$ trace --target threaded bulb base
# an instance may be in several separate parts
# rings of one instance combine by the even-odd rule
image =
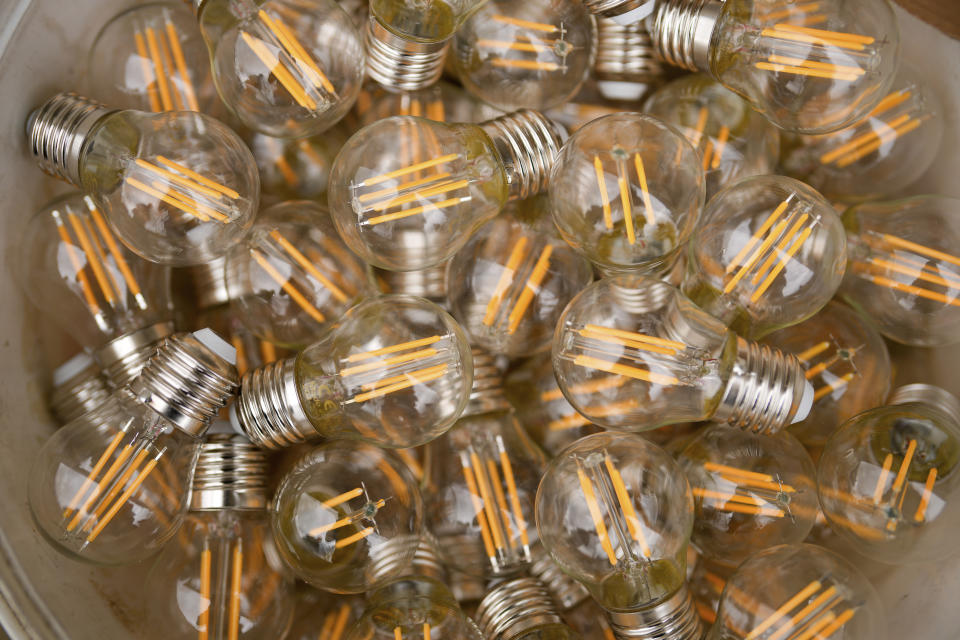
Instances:
[[[279,449],[317,439],[319,435],[304,412],[297,389],[294,369],[295,359],[289,358],[275,361],[247,372],[241,380],[239,396],[230,409],[230,419],[235,429],[242,432],[257,446],[268,449]]]
[[[617,612],[607,611],[607,616],[615,637],[619,640],[700,640],[703,635],[700,619],[696,611],[690,593],[685,585],[666,601],[656,606],[636,612]]]
[[[441,42],[426,43],[407,40],[391,32],[373,16],[370,16],[366,32],[366,49],[367,53],[366,68],[368,76],[389,91],[395,92],[420,90],[436,83],[442,74],[449,45],[449,39]]]
[[[65,424],[102,405],[109,396],[111,391],[101,373],[100,368],[92,358],[83,351],[56,369],[53,375],[53,388],[49,401],[50,407],[54,415],[61,424]]]
[[[647,24],[656,56],[670,64],[693,71],[710,71],[710,45],[714,28],[723,6],[720,0],[661,0]]]
[[[191,510],[244,509],[262,509],[266,507],[266,490],[269,467],[266,454],[240,435],[227,433],[209,434],[201,446],[194,474],[190,504]]]
[[[622,25],[608,18],[601,18],[597,20],[598,28],[598,47],[594,69],[599,91],[605,98],[613,100],[638,100],[648,93],[652,86],[662,80],[665,71],[662,64],[655,54],[647,28],[643,22],[626,25]]]
[[[446,570],[440,558],[436,540],[430,532],[424,532],[418,536],[410,535],[393,538],[371,550],[371,560],[367,570],[372,583],[377,583],[393,577],[421,576],[445,583],[447,578]]]
[[[122,388],[138,377],[146,364],[156,353],[162,341],[174,332],[173,322],[155,324],[119,337],[98,350],[94,355],[101,368],[103,374],[111,386],[116,389]]]
[[[547,187],[550,173],[560,149],[567,137],[567,133],[563,127],[536,111],[523,109],[479,124],[491,138],[506,168],[511,199],[523,199],[541,192]]]
[[[421,297],[445,307],[448,288],[447,283],[447,261],[421,270],[406,271],[391,271],[374,267],[373,272],[377,287],[383,294],[403,294]]]
[[[472,348],[471,353],[473,364],[473,373],[471,393],[467,406],[460,417],[484,414],[493,411],[509,409],[511,406],[504,396],[502,385],[502,372],[494,356],[484,350],[477,348]]]
[[[612,20],[621,25],[628,25],[635,24],[643,20],[654,11],[655,0],[584,0],[583,4],[593,14]]]
[[[481,601],[476,612],[476,619],[485,637],[489,640],[511,640],[518,637],[526,631],[545,624],[561,624],[562,620],[545,585],[536,578],[524,577],[503,582],[495,586]]]
[[[73,93],[62,93],[53,97],[30,115],[26,127],[26,133],[31,154],[36,158],[41,169],[51,175],[62,179],[76,186],[80,186],[79,164],[80,154],[86,139],[95,124],[104,116],[113,112],[101,104]]]
[[[909,403],[922,403],[933,407],[945,414],[958,425],[960,425],[960,399],[944,389],[933,385],[918,383],[898,387],[890,394],[887,405],[895,405]]]
[[[533,562],[530,569],[530,573],[540,580],[545,586],[555,602],[559,605],[564,612],[573,608],[588,598],[589,594],[584,586],[563,572],[559,567],[541,547],[536,547],[533,554]]]

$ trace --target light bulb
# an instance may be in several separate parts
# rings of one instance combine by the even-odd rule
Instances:
[[[354,103],[361,87],[365,57],[361,38],[349,16],[332,0],[271,0],[257,4],[240,0],[191,0],[208,48],[218,93],[225,104],[245,126],[255,131],[277,137],[307,137],[326,130],[342,118]]]
[[[178,534],[157,557],[145,580],[145,598],[152,624],[168,638],[190,640],[200,637],[212,640],[274,640],[284,635],[292,620],[293,608],[293,580],[279,563],[280,559],[270,554],[270,524],[267,509],[266,489],[268,466],[266,455],[240,436],[227,433],[211,433],[201,447],[193,480],[189,512]]]
[[[892,82],[899,58],[899,29],[894,11],[886,0],[828,0],[823,2],[798,4],[742,0],[666,0],[659,3],[648,24],[653,42],[663,60],[688,69],[707,72],[742,97],[778,127],[800,133],[828,133],[858,121],[878,104]]]
[[[601,433],[580,439],[551,461],[541,481],[536,498],[536,521],[542,544],[561,569],[585,586],[597,603],[607,611],[616,637],[640,637],[627,632],[644,628],[651,637],[668,637],[680,640],[699,638],[700,625],[685,585],[686,552],[694,520],[692,495],[682,470],[664,450],[634,434]]]
[[[941,346],[956,343],[960,337],[960,259],[954,255],[960,245],[960,200],[936,196],[921,196],[901,200],[863,204],[847,210],[842,217],[847,229],[850,261],[840,293],[847,302],[864,313],[886,337],[897,342],[915,346]]]
[[[170,272],[168,268],[146,261],[130,252],[117,238],[102,210],[89,197],[74,193],[50,202],[30,218],[20,242],[16,273],[22,289],[29,300],[91,354],[114,386],[120,387],[137,375],[162,338],[172,333],[170,298]]]
[[[422,504],[415,480],[400,460],[387,451],[366,443],[341,440],[320,445],[307,454],[281,482],[271,507],[275,543],[280,554],[300,579],[318,588],[339,593],[359,593],[377,588],[402,575],[415,553],[416,546],[389,544],[396,539],[407,540],[421,534]],[[390,555],[391,563],[376,563],[377,558],[386,553]]]
[[[86,352],[82,351],[52,371],[52,388],[49,398],[50,409],[60,425],[68,423],[105,403],[110,395],[110,388],[98,365]]]
[[[643,21],[624,26],[609,18],[597,17],[597,53],[593,70],[597,90],[605,99],[619,101],[639,101],[664,80],[667,68],[655,55],[646,25]]]
[[[874,108],[859,121],[841,130],[821,136],[799,136],[796,147],[788,152],[782,161],[786,173],[810,184],[828,197],[844,201],[877,199],[899,193],[925,173],[935,159],[942,137],[944,111],[934,91],[916,79],[912,71],[901,68],[890,90]]]
[[[593,280],[593,272],[589,262],[576,253],[557,236],[549,217],[545,196],[517,204],[479,230],[451,261],[448,273],[448,297],[452,313],[468,333],[471,343],[494,353],[517,357],[548,349],[557,320],[570,299]]]
[[[659,118],[678,129],[699,152],[706,182],[707,201],[722,188],[742,178],[773,173],[779,156],[780,132],[737,95],[706,75],[692,74],[674,80],[655,91],[645,102],[644,111]]]
[[[262,210],[249,235],[228,254],[226,264],[226,285],[233,313],[253,334],[275,344],[288,347],[300,347],[315,341],[339,321],[342,315],[370,289],[365,266],[340,240],[325,208],[311,201],[287,201]]]
[[[842,282],[847,260],[847,243],[842,223],[832,206],[818,193],[807,185],[788,177],[768,175],[745,178],[723,189],[712,198],[703,212],[702,221],[690,241],[690,253],[681,290],[695,303],[742,335],[757,339],[776,329],[800,322],[812,316],[830,300]]]
[[[594,120],[580,128],[564,145],[551,173],[549,194],[552,213],[559,232],[570,245],[605,272],[661,273],[670,269],[696,225],[704,199],[704,175],[696,152],[683,136],[656,118],[636,113],[619,113]]]
[[[479,605],[475,616],[486,640],[580,640],[580,635],[565,623],[557,611],[555,603],[543,583],[535,578],[523,577],[500,582],[489,589]]]
[[[488,0],[457,32],[453,40],[452,67],[468,92],[485,102],[505,111],[525,108],[542,110],[551,108],[568,101],[576,94],[589,75],[596,52],[597,30],[593,17],[581,3],[575,0],[534,0],[520,4],[506,0]]]
[[[334,159],[347,137],[341,126],[337,126],[327,130],[321,135],[300,139],[282,139],[256,133],[249,138],[248,142],[259,169],[263,198],[294,199],[312,199],[325,201],[330,169]]]
[[[74,94],[59,94],[31,114],[26,130],[31,152],[43,170],[76,186],[90,196],[121,241],[144,259],[174,266],[186,266],[205,262],[222,255],[245,235],[253,221],[259,198],[259,180],[253,157],[240,138],[226,126],[200,113],[182,111],[153,114],[134,110],[112,110]]]
[[[827,442],[819,462],[817,478],[822,508],[830,526],[844,538],[854,543],[856,550],[878,561],[895,564],[938,561],[957,553],[955,533],[960,523],[960,512],[952,501],[957,490],[956,475],[952,472],[960,461],[960,400],[944,390],[931,385],[913,384],[895,390],[886,405],[863,412],[845,422]]]
[[[706,636],[707,640],[732,640],[788,638],[842,638],[846,640],[873,640],[884,637],[883,608],[877,593],[868,580],[847,560],[823,548],[808,544],[779,546],[759,552],[742,564],[726,582],[715,623]]]
[[[813,388],[805,379],[799,361],[794,357],[737,336],[665,282],[647,277],[619,276],[592,283],[569,304],[558,324],[553,349],[553,361],[558,384],[569,402],[588,420],[609,428],[643,431],[667,424],[713,419],[760,433],[772,433],[807,416],[812,402]]]
[[[477,123],[499,116],[500,111],[475,99],[458,86],[447,82],[439,82],[436,84],[419,90],[399,92],[384,92],[373,100],[369,108],[362,113],[362,125],[368,125],[382,119],[394,116],[410,116],[421,117],[440,122],[467,123]]]
[[[678,462],[686,474],[694,496],[695,518],[692,542],[701,554],[711,559],[735,566],[757,551],[781,544],[802,542],[813,527],[818,507],[818,500],[815,489],[815,466],[803,445],[787,431],[771,435],[749,433],[723,425],[710,425],[679,453]]]
[[[764,343],[797,356],[806,371],[806,376],[815,386],[813,407],[805,420],[790,426],[789,431],[808,447],[820,448],[841,423],[862,411],[881,405],[890,390],[891,376],[890,356],[883,338],[864,317],[839,302],[830,302],[822,311],[803,323],[772,333],[764,339]]]
[[[218,107],[205,45],[190,10],[183,3],[165,2],[152,2],[125,10],[109,19],[96,35],[88,57],[88,74],[91,84],[91,93],[107,103],[121,107],[155,112],[188,110],[210,112]]]
[[[467,404],[473,374],[468,344],[459,324],[439,307],[423,299],[398,294],[367,299],[348,311],[335,330],[297,355],[248,372],[242,379],[240,397],[231,407],[231,417],[237,429],[245,433],[258,447],[279,448],[322,437],[359,439],[395,449],[420,445],[442,434],[453,425]]]
[[[551,166],[565,135],[562,129],[535,111],[520,111],[479,124],[446,124],[415,117],[391,117],[366,126],[348,140],[333,164],[327,198],[336,227],[349,247],[367,262],[383,269],[402,271],[421,270],[447,260],[464,245],[471,233],[497,214],[509,198],[525,198],[544,190]]]
[[[232,349],[210,330],[204,330],[191,334],[179,334],[167,339],[140,374],[128,387],[115,393],[102,407],[59,429],[42,447],[32,468],[29,485],[29,503],[36,526],[55,549],[73,558],[100,564],[123,564],[141,560],[153,554],[174,535],[185,515],[190,484],[202,436],[213,418],[235,392],[237,384]]]
[[[308,587],[302,583],[298,583],[293,623],[284,640],[345,640],[346,631],[356,622],[363,608],[363,598],[352,596],[339,596]]]

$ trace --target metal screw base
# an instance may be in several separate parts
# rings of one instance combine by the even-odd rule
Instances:
[[[718,0],[660,0],[648,24],[651,40],[657,56],[670,64],[694,71],[710,71],[710,44],[715,26],[724,4]]]
[[[174,330],[173,323],[168,322],[152,325],[116,338],[93,354],[104,375],[113,388],[119,389],[127,385],[140,374],[145,365],[155,354],[163,339],[172,335]]]
[[[654,607],[634,612],[618,612],[606,611],[615,637],[619,640],[700,640],[703,634],[700,619],[693,605],[693,601],[686,586],[682,586],[677,592],[666,601]]]
[[[605,98],[613,100],[639,100],[664,76],[664,67],[656,57],[647,28],[643,22],[624,26],[608,18],[601,18],[597,20],[598,26],[598,48],[594,69],[598,84],[598,89]]]
[[[425,269],[410,271],[391,271],[373,267],[374,278],[378,289],[384,294],[402,294],[423,297],[446,308],[447,284],[447,262],[442,263]]]
[[[240,435],[227,433],[209,434],[201,447],[193,479],[190,510],[245,509],[262,509],[266,507],[266,487],[269,468],[266,454]]]
[[[372,582],[380,582],[391,577],[405,576],[421,576],[445,583],[447,578],[446,570],[440,558],[436,540],[428,531],[419,536],[404,536],[393,538],[375,548],[372,552],[371,560],[367,570]],[[414,548],[411,557],[411,546]]]
[[[545,585],[535,578],[526,577],[510,580],[496,585],[483,599],[480,603],[475,616],[485,638],[489,640],[511,640],[518,637],[526,631],[542,625],[563,623]]]
[[[502,373],[493,356],[482,349],[472,348],[471,353],[473,364],[473,373],[471,393],[467,406],[461,414],[461,418],[501,410],[506,410],[512,408],[504,395],[502,385]]]
[[[565,611],[570,610],[588,598],[589,594],[583,585],[561,571],[559,567],[541,547],[535,547],[533,554],[533,562],[530,569],[530,573],[539,579],[545,586],[555,602]]]
[[[80,152],[88,135],[99,120],[113,111],[96,102],[72,93],[62,93],[53,97],[30,115],[26,127],[26,132],[31,154],[36,158],[41,169],[76,186],[80,187],[79,164]]]
[[[946,414],[958,425],[960,425],[960,399],[944,389],[933,385],[917,383],[899,387],[892,392],[887,402],[888,405],[893,405],[917,402],[929,405]]]
[[[298,394],[294,370],[295,359],[288,357],[249,371],[242,377],[239,396],[230,409],[230,418],[234,428],[243,433],[257,446],[268,449],[278,449],[317,439],[320,435],[306,416]]]
[[[547,187],[550,172],[560,149],[567,137],[567,133],[563,127],[536,111],[520,110],[479,124],[493,141],[506,167],[509,182],[510,198],[523,199],[541,192]]]
[[[449,39],[441,42],[429,43],[416,42],[402,38],[391,32],[372,15],[368,22],[366,37],[367,58],[366,67],[368,76],[388,90],[394,92],[419,90],[436,83],[442,74],[449,45]]]
[[[49,401],[52,412],[61,424],[65,424],[102,405],[110,395],[110,389],[101,374],[100,368],[90,356],[82,352],[53,371],[53,389]]]

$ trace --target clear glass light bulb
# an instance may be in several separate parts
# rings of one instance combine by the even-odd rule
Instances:
[[[771,331],[800,322],[814,315],[832,298],[842,282],[847,261],[847,243],[842,223],[832,206],[817,192],[801,182],[782,176],[767,175],[745,178],[721,190],[708,204],[703,213],[701,224],[693,234],[682,289],[694,302],[740,334],[757,340]]]
[[[722,188],[742,178],[773,173],[779,156],[780,132],[736,94],[704,74],[694,74],[675,79],[657,90],[645,101],[644,112],[659,118],[678,129],[700,153],[702,167],[705,173],[707,201]]]
[[[821,136],[797,136],[796,146],[786,154],[782,161],[786,173],[810,184],[829,198],[845,201],[878,199],[899,193],[925,173],[935,159],[942,139],[944,113],[939,100],[933,90],[917,80],[912,69],[901,67],[889,91],[877,105],[859,121],[841,130]]]
[[[868,580],[847,560],[823,548],[807,544],[779,546],[759,552],[742,564],[726,582],[715,623],[706,636],[707,640],[733,640],[786,638],[813,633],[813,637],[853,640],[873,640],[884,637],[883,608],[877,593]]]
[[[184,3],[168,2],[151,2],[127,9],[111,18],[98,32],[88,56],[88,74],[91,84],[91,94],[107,103],[120,107],[156,112],[185,110],[211,112],[219,107],[210,71],[206,48],[195,20]]]
[[[499,110],[479,102],[459,86],[446,82],[438,83],[420,90],[399,92],[384,92],[373,100],[369,108],[361,114],[363,125],[368,125],[382,119],[394,116],[410,116],[421,117],[440,122],[463,123],[478,123],[495,117],[500,114]]]
[[[359,593],[376,588],[403,575],[417,547],[409,545],[390,545],[391,540],[420,536],[423,507],[415,480],[401,461],[387,451],[366,443],[341,440],[320,445],[307,454],[281,481],[271,507],[275,543],[280,554],[300,579],[318,588],[339,593]],[[379,554],[390,553],[395,562],[376,571],[371,570]]]
[[[707,72],[751,103],[753,107],[782,129],[808,134],[833,132],[862,118],[881,101],[893,79],[899,56],[899,29],[893,9],[886,0],[834,0],[799,4],[749,0],[666,0],[659,3],[648,24],[660,56],[672,64]]]
[[[589,76],[596,53],[597,31],[595,20],[582,3],[575,0],[533,0],[519,4],[508,0],[488,0],[457,32],[453,41],[452,66],[466,89],[474,96],[504,111],[526,108],[542,110],[555,107],[572,99]]]
[[[288,347],[302,347],[316,340],[337,323],[348,309],[370,290],[365,266],[340,240],[325,208],[311,201],[287,201],[261,211],[251,233],[228,254],[226,264],[226,285],[233,313],[255,335],[275,344]]]
[[[59,94],[31,114],[26,130],[31,152],[44,170],[80,188],[91,197],[122,242],[145,259],[174,266],[201,264],[222,255],[246,234],[253,221],[259,201],[259,179],[253,156],[238,135],[219,122],[200,113],[181,111],[155,114],[132,110],[112,110],[73,94]]]
[[[363,598],[352,596],[339,596],[312,588],[298,582],[293,622],[284,640],[342,640],[346,632],[358,619],[363,609],[364,603]]]
[[[841,290],[844,299],[867,316],[888,339],[914,346],[941,346],[956,343],[960,337],[960,259],[955,254],[960,243],[960,200],[936,196],[921,196],[900,200],[862,204],[847,210],[842,217],[847,230],[850,261]]]
[[[312,199],[325,202],[330,170],[336,155],[347,139],[346,132],[339,125],[327,130],[321,135],[295,140],[276,138],[267,135],[255,133],[248,140],[259,170],[263,199],[276,198],[281,200]]]
[[[415,117],[391,117],[366,126],[348,140],[334,162],[327,196],[331,212],[339,233],[352,250],[373,266],[396,271],[420,270],[444,262],[463,246],[472,233],[501,210],[508,198],[525,198],[544,189],[548,172],[565,135],[561,128],[534,111],[521,111],[479,124],[446,124]]]
[[[168,339],[131,385],[115,393],[106,404],[58,430],[41,448],[31,470],[28,495],[33,520],[47,541],[59,551],[75,559],[110,565],[130,563],[151,556],[174,535],[186,514],[190,484],[202,436],[211,421],[236,390],[237,380],[230,347],[207,329],[193,334],[180,334]]]
[[[666,424],[714,419],[760,433],[774,432],[807,416],[814,392],[796,358],[738,337],[667,283],[649,277],[619,276],[595,282],[578,295],[568,306],[558,324],[553,349],[553,362],[558,384],[569,402],[590,421],[611,428],[643,432]]]
[[[245,126],[255,131],[277,137],[307,137],[326,130],[342,118],[354,103],[361,87],[365,57],[362,40],[351,19],[334,0],[271,0],[256,3],[243,0],[192,0],[201,31],[209,49],[214,78],[221,99]]]
[[[278,448],[322,437],[358,439],[393,448],[411,447],[430,441],[451,427],[466,406],[470,393],[472,368],[469,345],[458,323],[438,306],[423,299],[398,294],[367,299],[349,310],[333,331],[295,356],[248,372],[242,380],[240,396],[230,409],[235,426],[261,447]]]
[[[583,126],[565,143],[551,173],[549,195],[554,222],[564,239],[601,269],[612,272],[660,273],[670,269],[695,227],[704,201],[704,177],[699,156],[687,140],[673,128],[653,117],[636,113],[620,113],[594,120]]]
[[[686,551],[693,525],[693,501],[686,478],[676,462],[665,451],[636,435],[604,433],[585,437],[569,447],[549,464],[540,484],[536,499],[537,526],[543,545],[562,570],[585,586],[593,598],[607,611],[614,629],[628,629],[642,622],[652,625],[667,618],[684,619],[672,629],[675,638],[699,638],[699,623],[685,588]]]
[[[817,478],[822,508],[830,526],[844,538],[854,543],[856,550],[878,561],[896,564],[939,561],[957,553],[956,532],[960,524],[960,510],[953,501],[958,489],[957,475],[953,472],[960,460],[960,400],[944,390],[930,385],[916,384],[895,389],[887,405],[868,410],[846,421],[827,442],[819,461]]]
[[[806,376],[815,386],[814,401],[810,414],[805,420],[790,426],[790,432],[808,447],[820,448],[842,422],[862,411],[881,405],[889,392],[891,381],[891,363],[887,347],[882,337],[865,318],[845,305],[835,301],[827,304],[822,311],[803,323],[772,333],[764,339],[764,343],[797,356],[806,371]]]
[[[453,258],[448,269],[448,298],[451,311],[468,333],[472,344],[494,353],[515,357],[528,355],[549,348],[557,320],[570,299],[592,281],[593,273],[590,263],[572,250],[557,236],[549,215],[545,196],[520,202],[479,230]]]
[[[190,500],[190,510],[177,535],[158,556],[145,579],[144,590],[151,624],[172,639],[192,640],[201,637],[211,640],[273,640],[284,635],[291,623],[293,611],[293,579],[272,552],[270,523],[266,506],[267,460],[265,454],[240,436],[227,433],[210,434],[201,447]]]
[[[686,474],[694,497],[695,517],[692,541],[700,553],[709,558],[736,566],[754,552],[776,545],[802,542],[812,528],[819,507],[815,487],[815,466],[802,444],[786,430],[770,436],[750,433],[724,425],[711,425],[694,438],[678,456],[678,462]]]

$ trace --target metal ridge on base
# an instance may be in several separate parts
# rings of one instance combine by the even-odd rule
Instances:
[[[368,76],[388,90],[396,92],[418,90],[435,84],[442,75],[450,40],[427,43],[409,40],[395,34],[371,15],[369,19],[366,34],[367,61],[366,66]]]
[[[564,128],[537,111],[522,109],[479,124],[491,138],[507,170],[511,199],[523,199],[546,190],[550,173],[560,149],[568,136]]]

